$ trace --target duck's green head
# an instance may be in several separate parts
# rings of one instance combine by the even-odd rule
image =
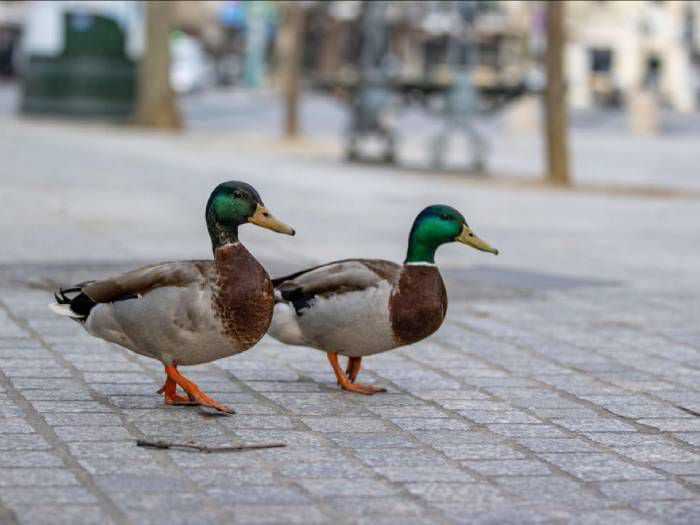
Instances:
[[[243,224],[250,223],[281,233],[295,235],[294,229],[278,220],[267,210],[255,188],[246,183],[237,181],[229,181],[219,184],[214,190],[207,201],[205,216],[208,229],[214,249],[225,244],[238,242],[238,227]]]
[[[434,263],[435,250],[441,245],[452,242],[458,242],[466,244],[477,249],[498,255],[498,251],[473,233],[462,214],[452,207],[445,205],[432,205],[421,211],[414,221],[409,237],[408,250],[405,263]]]

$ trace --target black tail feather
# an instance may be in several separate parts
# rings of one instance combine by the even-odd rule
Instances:
[[[78,319],[84,321],[88,316],[92,308],[97,304],[85,294],[82,292],[80,287],[72,287],[74,288],[59,289],[58,293],[55,293],[54,296],[58,304],[65,304],[70,305],[70,309],[76,314],[80,316]],[[72,298],[69,297],[65,294],[77,292],[79,293]]]

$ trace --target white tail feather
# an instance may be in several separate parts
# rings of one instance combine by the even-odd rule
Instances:
[[[52,303],[48,305],[51,310],[56,313],[60,315],[67,316],[73,318],[81,318],[81,316],[72,311],[69,304]]]

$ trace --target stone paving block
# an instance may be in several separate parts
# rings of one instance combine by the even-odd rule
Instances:
[[[667,419],[656,418],[652,419],[638,419],[637,422],[641,424],[656,428],[662,431],[675,432],[700,432],[700,418],[696,418],[692,419],[688,418],[673,418]]]
[[[700,522],[700,502],[696,501],[649,501],[635,504],[638,509],[648,517],[656,518],[665,523],[671,523],[675,525],[694,525]]]
[[[187,472],[188,477],[202,487],[219,486],[230,487],[236,485],[274,485],[274,479],[272,473],[258,468],[225,468],[189,469]]]
[[[649,469],[626,463],[610,454],[592,454],[541,454],[542,458],[558,466],[563,470],[580,479],[586,481],[633,480],[650,480],[657,479],[662,476]]]
[[[641,462],[653,463],[662,461],[677,462],[690,462],[700,460],[700,454],[686,450],[680,447],[679,446],[650,446],[628,447],[615,449],[617,453],[628,458]]]
[[[515,411],[499,411],[477,410],[458,410],[457,412],[464,417],[476,423],[489,424],[536,424],[543,423],[538,419],[523,412]]]
[[[128,459],[97,458],[91,457],[82,457],[77,459],[78,462],[83,469],[92,474],[104,476],[125,474],[138,475],[164,475],[166,472],[162,466],[156,463],[151,462],[147,463],[142,460]]]
[[[323,498],[342,497],[352,497],[361,496],[371,498],[384,497],[398,494],[398,489],[386,482],[374,479],[359,479],[352,482],[341,479],[303,479],[298,482],[303,488],[314,496]]]
[[[207,468],[218,469],[222,468],[241,469],[239,468],[247,469],[260,466],[261,461],[267,461],[267,456],[259,457],[253,452],[242,454],[203,454],[195,451],[191,451],[183,449],[171,449],[166,452],[162,451],[158,453],[168,457],[177,465],[186,470],[193,468]]]
[[[409,431],[444,430],[454,430],[452,431],[468,430],[470,427],[466,421],[444,418],[392,418],[392,423],[403,430]]]
[[[150,474],[146,473],[133,474],[128,473],[124,474],[98,475],[93,476],[95,482],[101,490],[109,494],[120,492],[132,492],[141,493],[148,492],[159,493],[186,490],[187,484],[185,480],[175,475]]]
[[[13,404],[6,402],[0,402],[0,418],[21,417],[25,415],[23,410]]]
[[[0,451],[0,470],[9,467],[62,467],[64,464],[62,460],[51,452],[39,451]]]
[[[20,506],[13,509],[20,524],[43,525],[73,525],[77,524],[86,525],[107,525],[115,522],[97,506],[83,505],[42,505],[30,504],[32,505]]]
[[[348,456],[344,452],[337,448],[310,446],[296,446],[263,450],[251,454],[259,456],[266,461],[278,464],[289,464],[297,462],[310,463],[345,460]],[[378,449],[378,451],[389,452],[387,449]]]
[[[572,516],[572,512],[559,508],[530,507],[518,504],[502,505],[495,504],[488,507],[480,507],[464,504],[443,503],[436,505],[448,518],[457,523],[469,523],[515,525],[527,524],[568,523]]]
[[[64,468],[3,468],[0,478],[0,487],[29,487],[52,486],[78,485],[78,482],[73,473]]]
[[[604,445],[617,448],[626,447],[673,446],[673,443],[667,436],[656,434],[622,432],[618,433],[614,432],[591,432],[584,435],[589,439]]]
[[[661,418],[665,419],[674,418],[690,418],[697,417],[692,414],[669,405],[628,405],[612,406],[608,405],[606,409],[615,414],[621,416],[634,419],[651,418]]]
[[[216,423],[230,430],[243,429],[263,429],[267,430],[280,429],[295,429],[295,422],[289,416],[275,415],[247,415],[237,414],[235,418],[222,418]]]
[[[673,434],[676,438],[681,440],[693,446],[700,447],[700,433],[692,432],[677,432]]]
[[[485,476],[532,476],[551,475],[551,470],[547,467],[545,463],[533,460],[489,460],[487,461],[467,461],[461,462],[464,466]]]
[[[506,491],[533,504],[545,505],[558,505],[577,510],[595,510],[609,506],[609,502],[584,488],[581,484],[559,476],[539,477],[528,477],[503,477],[495,478],[498,484]]]
[[[434,518],[424,515],[420,516],[402,516],[398,517],[382,516],[361,516],[354,522],[358,525],[438,525],[443,523],[443,519]]]
[[[366,396],[358,396],[352,400],[354,403],[367,406],[409,406],[424,405],[424,402],[411,395],[394,393],[389,393],[387,392],[380,395]]]
[[[390,420],[394,418],[416,417],[433,418],[448,417],[447,413],[441,411],[434,407],[426,405],[418,405],[414,406],[370,406],[366,408],[381,417],[384,417]]]
[[[271,392],[287,392],[291,393],[306,392],[319,392],[322,388],[318,383],[301,381],[293,382],[254,381],[246,381],[246,384],[252,389],[258,392],[266,393]]]
[[[340,479],[352,480],[360,478],[369,478],[373,475],[372,470],[365,466],[350,463],[350,461],[347,460],[339,462],[305,463],[295,463],[282,465],[278,466],[276,470],[282,475],[294,480],[307,478]]]
[[[113,413],[113,410],[106,404],[94,401],[60,401],[32,401],[32,408],[41,414],[72,413],[79,413],[83,414],[94,413]]]
[[[356,518],[362,516],[366,516],[375,519],[379,516],[388,516],[402,518],[421,515],[423,511],[423,506],[415,501],[403,497],[393,496],[387,496],[380,498],[352,497],[334,497],[326,498],[327,505],[342,515]]]
[[[292,525],[300,525],[322,523],[329,523],[329,518],[322,513],[318,508],[310,505],[271,505],[267,506],[253,505],[242,505],[238,504],[230,508],[231,516],[236,523],[248,523],[252,525],[275,524],[280,524],[284,523]]]
[[[118,414],[111,413],[46,413],[41,415],[49,425],[56,426],[98,426],[121,425],[122,421]]]
[[[411,482],[422,483],[442,482],[459,483],[474,482],[475,478],[463,470],[449,466],[432,466],[428,467],[412,466],[409,467],[374,467],[375,473],[376,472],[392,482]]]
[[[47,390],[51,391],[56,390],[75,388],[75,380],[71,378],[34,377],[16,377],[9,379],[13,386],[21,391],[26,390]]]
[[[46,390],[24,390],[22,394],[24,398],[30,401],[48,401],[52,402],[75,401],[91,401],[92,399],[89,391],[76,388],[72,389]]]
[[[441,430],[439,431],[416,431],[412,434],[422,442],[432,446],[437,447],[448,445],[461,445],[471,443],[477,444],[490,443],[494,443],[502,441],[500,437],[493,434],[480,431],[459,431]]]
[[[659,462],[654,464],[654,466],[670,473],[677,474],[687,474],[700,475],[700,461],[694,461],[692,462]]]
[[[489,485],[474,483],[435,483],[405,483],[404,486],[408,491],[417,496],[430,502],[452,502],[469,501],[477,507],[485,503],[506,502],[507,498],[500,490],[495,487]]]
[[[412,392],[416,397],[431,401],[434,401],[441,404],[449,400],[491,400],[490,396],[484,392],[476,389],[469,389],[464,388],[460,389],[451,389],[447,390],[429,389],[417,389]]]
[[[698,494],[688,490],[681,485],[675,482],[666,480],[658,481],[639,481],[605,482],[600,484],[600,490],[609,497],[616,500],[629,502],[651,500],[684,500],[697,498]]]
[[[0,437],[0,451],[12,451],[35,450],[45,450],[51,448],[47,441],[41,436],[37,434],[2,434]]]
[[[224,429],[222,428],[213,421],[204,424],[194,425],[187,422],[171,421],[166,422],[162,421],[155,422],[149,421],[136,421],[135,426],[147,437],[152,438],[160,437],[167,438],[174,436],[187,440],[197,438],[204,438],[224,435]]]
[[[370,432],[374,433],[387,431],[387,427],[383,420],[378,418],[360,417],[333,417],[328,416],[324,417],[304,417],[300,419],[312,430],[326,433],[349,432]]]
[[[68,446],[72,455],[77,458],[98,458],[120,460],[142,460],[147,463],[151,456],[151,452],[143,448],[137,447],[135,440],[131,442],[83,442],[69,443]]]
[[[141,372],[87,372],[83,374],[84,380],[89,383],[100,383],[123,384],[133,384],[137,383],[146,384],[150,384],[154,383],[153,379]]]
[[[327,442],[325,438],[315,435],[310,432],[304,431],[276,430],[260,430],[240,429],[235,433],[245,442],[255,443],[266,442],[278,442],[285,443],[289,446],[297,447],[324,446]]]
[[[28,379],[26,378],[46,379],[71,378],[71,372],[65,368],[59,367],[40,366],[34,367],[17,366],[19,367],[7,368],[3,368],[2,370],[5,375],[13,381],[21,378]]]
[[[207,490],[207,494],[216,504],[225,505],[252,504],[263,507],[270,505],[304,505],[311,502],[310,498],[301,490],[295,487],[287,486],[263,485],[238,485],[229,487],[212,487]],[[299,483],[315,483],[315,480],[304,480]]]
[[[260,403],[235,403],[232,407],[236,412],[236,414],[245,415],[268,415],[279,414],[280,410],[272,406]],[[221,401],[226,402],[225,396],[221,396]]]
[[[611,509],[609,510],[604,510],[588,512],[588,511],[572,516],[569,522],[572,525],[606,525],[610,524],[621,525],[660,525],[660,522],[650,517],[644,517],[640,514],[630,510],[620,509]]]
[[[525,457],[522,453],[506,445],[500,444],[467,444],[463,445],[456,445],[434,446],[448,457],[455,460],[501,459],[519,459]]]
[[[0,434],[29,434],[34,432],[34,429],[20,417],[7,417],[5,418],[0,418]]]
[[[352,452],[356,457],[371,467],[386,466],[406,467],[411,466],[429,466],[442,465],[446,464],[446,460],[436,452],[423,451],[419,454],[414,453],[412,449],[357,449]]]
[[[575,432],[636,432],[635,427],[624,422],[615,419],[609,418],[581,419],[570,419],[558,419],[554,420],[555,423],[568,429]]]
[[[3,487],[2,494],[2,500],[10,506],[15,507],[21,505],[35,505],[39,502],[49,502],[53,505],[64,504],[88,505],[97,503],[97,498],[84,487],[75,485],[76,486],[30,487]]]
[[[567,453],[590,452],[600,452],[600,449],[593,446],[582,439],[578,438],[546,438],[546,439],[527,437],[515,437],[514,439],[523,446],[537,453]]]
[[[402,447],[407,448],[411,448],[419,446],[409,436],[398,434],[392,434],[388,433],[384,434],[350,433],[340,433],[336,434],[329,434],[328,437],[340,447],[353,449],[362,448],[369,448],[373,449],[382,448],[397,448]]]
[[[598,417],[598,415],[594,410],[587,408],[531,408],[531,411],[536,415],[541,418],[564,419],[574,420],[589,419],[594,419]]]
[[[520,438],[532,437],[545,438],[553,438],[564,437],[568,436],[565,432],[553,425],[547,424],[524,424],[490,424],[486,426],[493,432],[505,437]]]

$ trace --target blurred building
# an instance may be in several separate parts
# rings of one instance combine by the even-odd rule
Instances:
[[[567,54],[570,102],[577,107],[587,107],[597,103],[612,103],[629,100],[641,91],[654,91],[668,106],[680,111],[691,111],[697,108],[698,54],[700,50],[700,4],[693,1],[577,1],[567,3],[567,25],[568,35]]]

